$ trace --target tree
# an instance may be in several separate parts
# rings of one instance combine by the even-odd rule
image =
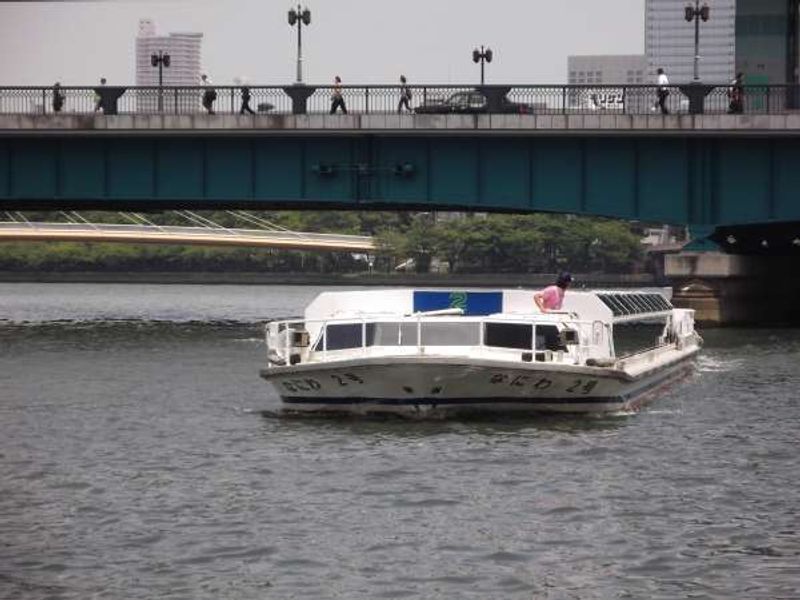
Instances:
[[[380,249],[379,263],[390,266],[413,257],[417,272],[427,272],[434,257],[448,261],[451,272],[492,273],[555,272],[564,269],[580,272],[596,271],[623,272],[639,268],[644,254],[638,237],[630,224],[613,220],[552,214],[509,214],[471,215],[436,221],[430,213],[379,211],[327,211],[248,211],[263,220],[296,231],[329,232],[376,235]],[[0,244],[0,269],[69,270],[210,270],[311,271],[352,272],[367,269],[365,263],[356,260],[348,253],[328,253],[239,248],[57,243]],[[197,211],[201,217],[226,227],[255,227],[226,211]],[[172,211],[145,213],[148,220],[158,224],[187,225],[187,221]],[[81,213],[90,220],[100,222],[118,222],[122,219],[117,212]],[[36,214],[26,213],[29,219],[39,221],[65,220],[65,213],[50,212]]]
[[[427,273],[430,269],[430,265],[436,249],[437,229],[428,213],[418,213],[416,217],[405,231],[390,229],[381,231],[378,235],[379,245],[383,250],[396,256],[402,260],[413,259],[416,273]]]

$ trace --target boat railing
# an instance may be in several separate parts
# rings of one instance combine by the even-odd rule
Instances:
[[[570,353],[567,349],[566,354],[579,365],[593,354],[591,349],[606,346],[610,357],[614,356],[610,324],[599,321],[587,321],[576,319],[565,321],[539,321],[526,319],[453,317],[453,315],[433,315],[422,313],[401,316],[393,315],[367,315],[360,317],[350,317],[319,319],[292,319],[267,323],[267,351],[269,360],[274,363],[274,353],[279,345],[283,353],[277,364],[294,364],[303,360],[303,349],[306,361],[311,353],[319,352],[323,361],[328,361],[329,352],[361,349],[361,356],[368,356],[370,348],[383,347],[406,347],[410,354],[425,354],[428,347],[479,347],[486,350],[502,352],[520,352],[534,356],[543,350],[538,347],[536,326],[551,326],[559,323],[577,332],[577,343],[572,344],[575,349]],[[501,324],[531,326],[531,347],[493,346],[486,344],[485,333],[487,324]],[[423,343],[425,326],[430,324],[475,325],[477,337],[473,340],[465,339],[466,343],[438,344]],[[360,325],[360,331],[356,337],[355,344],[337,348],[329,348],[329,329],[330,325]],[[397,337],[395,343],[368,343],[368,325],[397,325]],[[404,343],[403,324],[413,328],[413,343]],[[302,345],[295,344],[296,339],[302,339]]]

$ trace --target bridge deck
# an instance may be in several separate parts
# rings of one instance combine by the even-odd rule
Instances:
[[[518,132],[528,135],[537,133],[554,134],[637,134],[718,135],[727,133],[738,134],[800,135],[800,113],[739,115],[712,114],[698,115],[681,114],[667,115],[654,114],[650,115],[618,114],[609,111],[596,114],[538,115],[489,114],[475,115],[401,115],[395,114],[313,115],[117,115],[113,116],[78,114],[42,115],[0,114],[0,136],[32,134],[39,136],[51,132],[74,132],[83,134],[158,133],[173,135],[187,133],[238,135],[301,134],[373,132],[387,133],[444,134],[451,135],[456,132],[509,135]]]
[[[800,221],[797,190],[800,185],[800,114],[742,115],[630,115],[604,114],[532,115],[399,115],[395,114],[238,116],[230,115],[0,115],[0,209],[9,210],[92,208],[111,210],[190,208],[298,209],[321,208],[559,212],[688,225],[709,234],[716,226]]]

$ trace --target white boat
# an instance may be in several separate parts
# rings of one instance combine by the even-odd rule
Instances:
[[[561,311],[541,313],[534,303],[532,290],[462,291],[393,289],[321,293],[305,310],[303,319],[273,321],[266,324],[267,366],[260,373],[281,398],[285,413],[395,414],[416,417],[433,417],[469,413],[598,413],[636,410],[649,397],[684,378],[694,368],[692,359],[703,343],[694,326],[694,310],[674,308],[662,294],[654,292],[608,291],[567,291]],[[664,323],[644,349],[619,357],[615,351],[615,331],[632,322]]]

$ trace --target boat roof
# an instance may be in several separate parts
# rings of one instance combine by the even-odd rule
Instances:
[[[609,323],[664,318],[672,312],[672,305],[661,292],[650,290],[618,290],[566,291],[561,311],[542,314],[533,301],[533,295],[540,290],[522,289],[488,290],[484,289],[449,289],[393,288],[382,289],[324,292],[317,296],[305,310],[304,318],[308,321],[333,319],[394,318],[450,309],[461,309],[464,317],[490,316],[498,318],[530,318],[562,320],[601,321]]]

